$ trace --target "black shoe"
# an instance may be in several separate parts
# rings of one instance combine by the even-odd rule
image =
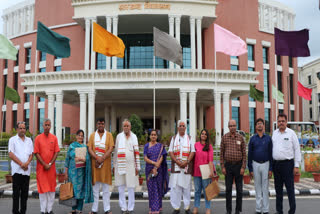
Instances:
[[[109,210],[104,213],[106,214],[111,214],[112,213],[111,210]]]
[[[265,212],[262,214],[269,214],[269,212]]]
[[[128,211],[127,213],[132,214],[136,213],[133,211]]]
[[[261,212],[256,212],[256,214],[261,214]]]
[[[235,211],[235,214],[241,214],[241,212],[239,211]]]
[[[186,209],[185,212],[185,214],[191,214],[191,213],[190,209]]]
[[[179,214],[180,213],[180,209],[176,209],[178,210],[175,210],[171,213],[174,214]]]

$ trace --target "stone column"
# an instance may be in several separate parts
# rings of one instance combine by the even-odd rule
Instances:
[[[227,92],[223,93],[223,118],[224,134],[225,134],[229,132],[228,124],[230,116],[230,110],[229,106],[230,107],[229,103],[230,97],[230,92]]]
[[[90,49],[90,20],[91,19],[87,18],[85,20],[85,52],[84,50],[85,54],[85,58],[84,63],[85,61],[84,68],[85,70],[89,70],[89,65]]]
[[[183,122],[187,123],[187,92],[182,90],[180,90],[180,120],[185,121]]]
[[[116,106],[113,104],[111,107],[111,131],[114,132],[117,130],[116,123],[116,117],[117,119],[116,110]]]
[[[175,28],[176,26],[175,31],[175,37],[180,44],[180,28],[181,20],[181,16],[176,16],[175,19]],[[175,68],[180,69],[180,66],[178,65],[175,66],[177,67]]]
[[[89,91],[88,96],[88,136],[92,133],[94,132],[95,128],[95,98],[96,92],[93,88],[93,90]]]
[[[195,19],[194,17],[190,17],[190,36],[191,52],[191,68],[194,69],[196,68],[196,60],[195,43]]]
[[[109,32],[113,32],[110,30],[112,29],[111,27],[112,21],[112,17],[108,16],[106,17],[107,29],[105,29]],[[111,59],[110,57],[106,57],[106,68],[107,70],[111,69]]]
[[[83,140],[85,140],[87,136],[89,140],[89,133],[87,133],[87,93],[82,91],[78,91],[80,98],[80,124],[79,128],[83,130],[85,135],[85,139]]]
[[[26,9],[24,8],[22,8],[22,21],[21,32],[24,33],[26,32]]]
[[[47,93],[48,97],[48,119],[52,120],[51,121],[51,126],[50,133],[54,133],[54,120],[55,122],[54,113],[54,105],[55,95],[52,93]]]
[[[197,68],[199,69],[202,69],[202,30],[201,25],[202,17],[198,18],[197,19],[197,66],[198,64]]]
[[[204,123],[203,119],[204,115],[204,108],[203,104],[200,104],[199,107],[199,119],[198,117],[199,125],[199,130],[201,131],[204,127]]]
[[[118,16],[114,16],[113,19],[113,31],[112,33],[117,36],[118,34]],[[117,69],[117,57],[112,57],[112,69]]]
[[[110,119],[109,115],[110,111],[109,112],[109,107],[107,104],[104,109],[105,126],[105,129],[108,131],[110,131]]]
[[[173,38],[174,36],[174,16],[170,15],[169,16],[169,36],[170,34]],[[170,61],[169,62],[169,69],[173,69],[174,67],[174,63]]]
[[[92,25],[91,26],[91,67],[90,67],[93,72],[96,68],[96,53],[93,49],[93,23],[96,22],[96,18],[92,18],[91,21]]]
[[[171,104],[170,111],[170,116],[169,120],[170,126],[169,124],[170,130],[171,131],[169,132],[174,133],[175,129],[175,104]]]
[[[29,30],[33,31],[34,27],[34,5],[31,5],[30,8],[30,20],[31,24],[30,28],[32,28]]]
[[[192,90],[194,91],[189,92],[189,126],[190,133],[189,133],[193,142],[196,142],[196,94],[197,90]]]
[[[214,91],[214,98],[215,116],[215,121],[216,139],[216,145],[220,146],[221,140],[221,93]]]
[[[62,115],[63,98],[63,92],[61,91],[56,94],[56,134],[58,141],[59,147],[62,147],[62,119],[63,113]],[[53,127],[54,125],[54,121],[51,121],[52,125]]]

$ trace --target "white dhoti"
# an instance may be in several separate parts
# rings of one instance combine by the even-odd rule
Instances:
[[[40,206],[40,211],[44,213],[50,213],[52,211],[53,203],[54,205],[55,196],[55,192],[47,192],[45,193],[39,194]]]
[[[105,212],[110,210],[110,196],[109,185],[104,183],[98,182],[96,182],[94,186],[93,184],[93,191],[94,201],[92,207],[92,211],[94,212],[98,212],[99,195],[100,191],[100,186],[102,186],[102,190],[103,196],[102,194],[103,199],[103,203],[104,211]]]
[[[119,205],[122,211],[133,211],[134,209],[135,201],[134,188],[130,187],[127,188],[128,192],[128,204],[127,206],[125,195],[125,190],[126,186],[124,185],[120,185],[122,186],[118,186],[119,196]]]
[[[174,209],[179,209],[181,205],[181,197],[183,197],[184,207],[184,209],[188,209],[190,208],[191,194],[191,175],[187,174],[184,174],[184,172],[179,172],[181,173],[172,173],[170,177],[169,186],[171,188],[170,193],[170,200],[171,204]]]

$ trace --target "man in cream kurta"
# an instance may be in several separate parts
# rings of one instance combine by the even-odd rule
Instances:
[[[185,132],[186,128],[186,123],[183,121],[178,121],[178,132],[179,132],[176,136],[172,137],[169,149],[169,153],[171,158],[174,163],[175,167],[174,171],[178,171],[178,173],[171,173],[169,184],[169,186],[171,189],[170,196],[170,200],[171,204],[174,209],[173,213],[180,213],[181,198],[183,195],[184,207],[186,213],[190,213],[191,187],[191,175],[186,173],[189,162],[193,159],[195,151],[194,144],[189,137]]]
[[[138,175],[140,168],[139,150],[137,138],[135,134],[131,132],[131,124],[129,120],[124,120],[123,125],[123,132],[117,135],[114,156],[114,161],[115,169],[114,173],[115,175],[115,186],[118,186],[119,196],[119,205],[123,214],[127,212],[134,213],[134,205],[135,201],[134,190],[138,183]],[[128,205],[127,205],[125,197],[125,187],[128,191]]]
[[[96,124],[97,130],[90,135],[88,146],[88,150],[91,156],[92,174],[92,180],[94,201],[92,207],[91,214],[95,214],[98,213],[98,208],[100,188],[102,185],[104,214],[111,213],[110,202],[110,193],[109,188],[112,184],[111,163],[111,154],[114,147],[114,143],[113,139],[112,134],[104,129],[105,123],[104,118],[98,118]]]

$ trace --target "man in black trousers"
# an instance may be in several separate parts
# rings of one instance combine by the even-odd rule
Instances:
[[[299,174],[299,166],[301,162],[301,158],[300,147],[298,139],[295,133],[291,128],[287,128],[287,116],[284,114],[278,114],[277,121],[278,129],[274,131],[272,136],[273,148],[273,167],[274,179],[276,194],[276,214],[283,214],[283,185],[285,185],[287,192],[289,203],[290,208],[288,212],[290,214],[294,214],[296,209],[295,195],[294,186],[294,174]]]
[[[11,164],[12,173],[13,177],[13,201],[12,214],[24,214],[26,213],[28,194],[29,189],[30,173],[30,163],[33,157],[33,144],[30,138],[25,136],[26,131],[26,127],[24,122],[17,122],[17,130],[18,134],[10,138],[8,147],[9,157],[12,159]]]
[[[226,208],[227,214],[231,214],[232,208],[232,187],[233,179],[235,179],[237,196],[236,194],[236,205],[235,214],[240,214],[242,211],[242,203],[243,181],[243,176],[246,166],[246,145],[242,136],[236,132],[236,120],[230,120],[228,125],[230,132],[224,135],[222,138],[220,150],[220,161],[222,172],[225,176],[226,194]]]

